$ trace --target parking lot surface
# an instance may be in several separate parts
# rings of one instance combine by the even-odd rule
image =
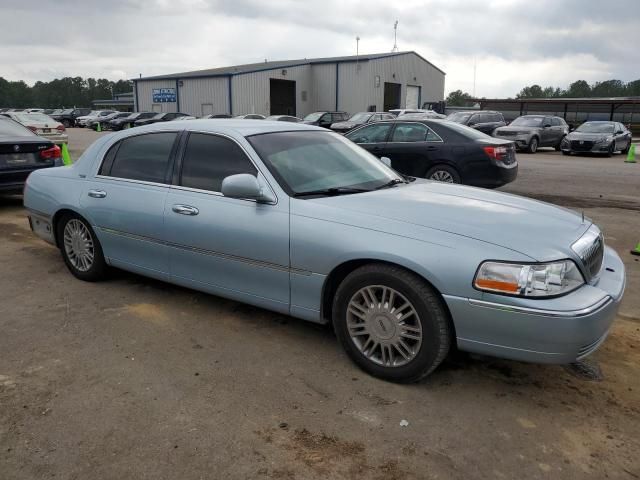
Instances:
[[[396,385],[377,380],[359,371],[347,358],[327,328],[120,271],[114,271],[109,282],[83,283],[69,274],[57,250],[31,235],[20,197],[0,197],[0,290],[3,298],[0,329],[0,479],[66,478],[211,479],[218,478],[337,479],[609,478],[632,479],[640,477],[640,303],[640,261],[628,252],[640,239],[640,164],[624,164],[623,158],[567,157],[544,149],[535,155],[519,154],[520,172],[517,181],[501,189],[581,210],[604,229],[606,242],[618,251],[627,267],[628,289],[610,337],[590,361],[601,369],[602,380],[588,381],[559,366],[541,366],[455,353],[422,384]],[[70,128],[71,153],[74,159],[101,133]]]

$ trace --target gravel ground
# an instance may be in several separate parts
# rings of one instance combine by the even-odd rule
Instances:
[[[636,293],[640,287],[640,260],[628,251],[640,238],[640,165],[626,165],[619,154],[611,159],[567,157],[543,151],[535,155],[520,154],[519,180],[502,189],[582,210],[604,228],[607,242],[620,253],[628,269],[627,293],[610,337],[590,361],[601,369],[603,379],[590,382],[559,366],[541,366],[461,354],[453,355],[425,382],[408,386],[389,384],[363,374],[350,363],[327,328],[123,272],[115,272],[109,281],[95,284],[79,282],[67,272],[57,251],[30,234],[20,197],[0,197],[0,299],[0,478],[5,479],[161,479],[268,478],[277,479],[464,479],[487,478],[640,479],[640,304]],[[73,159],[100,133],[70,128]]]

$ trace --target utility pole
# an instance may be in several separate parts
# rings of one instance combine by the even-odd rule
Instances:
[[[396,20],[394,24],[394,45],[392,49],[392,52],[398,52],[397,39],[397,32],[398,20]]]
[[[360,37],[358,36],[356,36],[356,69],[358,72],[359,68],[359,45]]]
[[[473,97],[476,98],[476,69],[477,65],[476,58],[474,58],[473,80]]]

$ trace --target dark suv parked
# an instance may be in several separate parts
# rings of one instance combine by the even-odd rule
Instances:
[[[187,114],[178,112],[165,112],[163,113],[158,113],[154,116],[150,118],[139,119],[134,122],[134,126],[140,126],[152,124],[154,123],[170,121],[178,119],[181,117],[189,116]]]
[[[120,130],[132,127],[137,120],[139,120],[153,117],[158,114],[155,112],[133,112],[129,116],[117,118],[110,120],[108,124],[108,128],[112,130]]]
[[[553,147],[557,150],[560,150],[561,143],[564,138],[569,132],[569,127],[566,123],[563,118],[555,116],[535,115],[527,115],[516,118],[508,126],[499,128],[494,131],[493,136],[499,138],[515,142],[517,148],[524,150],[530,153],[535,153],[539,147]]]
[[[480,131],[489,135],[497,128],[507,125],[502,114],[502,113],[494,111],[460,111],[451,114],[445,119],[448,120],[465,125]]]
[[[76,125],[76,118],[82,116],[90,114],[92,110],[89,108],[76,108],[74,109],[67,109],[63,110],[59,113],[50,115],[53,119],[63,124],[67,128],[71,127]]]
[[[339,111],[330,112],[324,111],[320,111],[318,112],[314,112],[308,115],[303,119],[302,123],[328,128],[334,123],[341,122],[348,120],[349,114],[345,112]]]

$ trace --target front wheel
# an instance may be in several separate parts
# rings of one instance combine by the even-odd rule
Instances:
[[[609,157],[613,156],[615,151],[615,143],[612,143],[609,147],[607,151],[606,156]]]
[[[526,151],[529,153],[536,153],[536,152],[538,148],[538,139],[535,137],[533,137],[530,141]]]
[[[461,183],[460,175],[454,168],[447,165],[437,165],[433,167],[426,173],[425,178],[428,179],[448,183]]]
[[[396,266],[380,264],[370,264],[359,268],[347,276],[338,288],[333,301],[333,322],[337,337],[348,355],[360,368],[374,376],[390,381],[406,383],[418,381],[431,373],[446,358],[451,342],[451,331],[447,312],[439,295],[429,284],[415,274]]]
[[[107,269],[101,246],[93,230],[85,219],[75,214],[67,214],[57,224],[58,243],[65,263],[72,274],[79,279],[87,281],[97,281],[105,277]]]
[[[629,141],[626,147],[620,152],[624,155],[628,154],[629,151],[631,146],[631,141]]]
[[[62,123],[65,128],[70,128],[71,126],[71,124],[69,120],[65,119],[64,120],[63,118]]]

